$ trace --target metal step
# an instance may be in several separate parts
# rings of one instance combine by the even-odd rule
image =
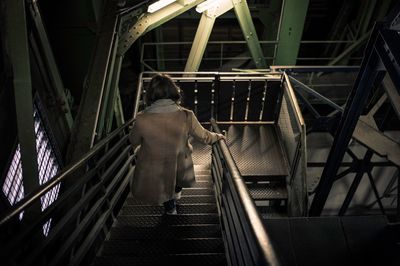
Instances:
[[[270,183],[264,183],[248,184],[247,186],[251,195],[254,200],[284,200],[288,198],[287,188],[285,183],[272,182]]]
[[[216,238],[221,237],[221,230],[219,224],[198,224],[194,225],[167,226],[145,227],[141,227],[121,226],[112,228],[109,240],[151,240],[149,239],[158,240],[174,239],[189,238]]]
[[[182,191],[182,196],[191,195],[214,195],[214,191],[213,188],[184,188]]]
[[[212,182],[212,178],[211,175],[207,174],[196,174],[195,177],[196,181],[207,181]]]
[[[115,224],[115,227],[121,226],[144,227],[152,227],[160,225],[182,225],[205,224],[219,224],[219,217],[217,213],[213,213],[209,214],[189,214],[167,215],[144,215],[140,216],[130,215],[119,215]]]
[[[105,256],[97,257],[95,261],[95,265],[102,266],[133,266],[131,265],[140,266],[170,265],[181,266],[179,265],[202,266],[206,265],[209,266],[223,266],[227,265],[224,253],[215,253],[209,254],[192,254],[170,255],[161,255],[149,257],[113,257]]]
[[[259,182],[268,181],[281,182],[285,182],[286,180],[286,175],[253,175],[249,176],[249,175],[247,176],[243,176],[245,182]]]
[[[192,187],[188,188],[183,188],[186,189],[201,188],[213,188],[213,183],[211,182],[203,181],[199,181],[195,183]]]
[[[182,195],[181,199],[177,200],[178,205],[179,204],[183,204],[198,203],[200,204],[205,203],[216,203],[215,196],[213,195]],[[147,204],[135,199],[131,197],[128,197],[126,202],[125,203],[126,206],[135,205],[147,205]]]
[[[179,239],[159,240],[155,241],[151,240],[134,241],[126,240],[128,241],[120,240],[109,240],[104,243],[102,255],[107,256],[107,255],[130,256],[153,256],[173,254],[183,254],[206,253],[224,253],[224,246],[222,238],[193,238],[191,239]]]
[[[139,206],[124,206],[121,211],[121,215],[155,215],[157,214],[162,215],[165,211],[163,206],[156,206],[143,205]],[[217,208],[216,204],[177,204],[177,212],[181,214],[190,214],[211,213],[217,213]]]

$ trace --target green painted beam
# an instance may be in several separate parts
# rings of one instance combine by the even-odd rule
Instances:
[[[117,56],[116,60],[115,61],[115,65],[111,83],[111,89],[110,94],[109,101],[107,105],[107,115],[105,123],[106,123],[106,134],[110,133],[112,128],[113,118],[115,114],[115,108],[119,103],[116,102],[120,102],[120,98],[119,90],[118,86],[121,69],[123,58],[122,56]],[[119,114],[118,113],[117,118],[121,117],[123,119],[118,119],[116,120],[120,122],[124,120],[123,112]],[[121,110],[118,107],[117,111]],[[122,111],[122,106],[121,109]]]
[[[131,26],[129,30],[122,35],[120,39],[118,54],[123,55],[137,39],[146,33],[155,28],[176,17],[204,1],[205,0],[180,0],[165,7],[153,13],[149,13],[147,12],[142,15],[135,24]]]
[[[110,57],[108,68],[105,79],[106,80],[103,94],[102,95],[100,110],[100,114],[98,118],[96,133],[96,137],[97,141],[103,138],[103,137],[106,132],[105,128],[106,122],[106,117],[108,117],[109,113],[113,114],[113,95],[116,87],[114,81],[116,75],[120,76],[116,71],[115,65],[117,48],[118,42],[118,35],[115,35],[112,46],[112,51]],[[121,70],[117,67],[119,72]],[[119,55],[118,58],[122,58]],[[122,64],[119,61],[118,64]]]
[[[281,23],[278,35],[278,43],[276,49],[276,57],[274,61],[274,65],[295,65],[297,60],[300,44],[303,32],[304,24],[308,8],[309,0],[285,0],[282,7],[281,18]]]
[[[5,27],[7,43],[8,43],[7,49],[12,69],[14,92],[15,99],[18,134],[18,139],[20,144],[22,167],[24,192],[25,196],[39,186],[39,178],[37,158],[36,141],[34,126],[32,88],[28,41],[25,8],[25,0],[7,0],[6,3],[7,10],[6,15],[6,23]],[[40,212],[39,202],[28,211],[34,216],[38,212]]]
[[[248,5],[246,0],[230,0],[232,1],[235,13],[238,20],[246,41],[252,57],[254,61],[257,68],[265,68],[267,67],[265,59],[263,53],[257,34],[250,12]]]
[[[194,72],[198,71],[209,39],[211,33],[215,22],[216,17],[207,15],[206,12],[203,12],[191,49],[188,59],[186,63],[184,71],[187,72]]]
[[[114,111],[116,119],[117,126],[119,127],[125,123],[125,121],[123,111],[122,104],[120,96],[119,90],[117,90],[116,99],[114,107]]]

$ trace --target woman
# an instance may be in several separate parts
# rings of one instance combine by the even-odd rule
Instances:
[[[163,203],[167,214],[177,214],[175,198],[179,200],[182,187],[191,187],[195,182],[193,163],[191,155],[192,151],[188,138],[192,136],[201,142],[209,145],[224,137],[223,135],[214,133],[204,129],[198,121],[193,112],[180,106],[181,95],[179,89],[169,76],[158,74],[151,79],[146,93],[145,102],[148,107],[136,116],[136,121],[130,133],[130,140],[134,149],[140,145],[140,149],[137,153],[136,167],[131,189],[133,196],[141,201],[153,204],[159,204]]]

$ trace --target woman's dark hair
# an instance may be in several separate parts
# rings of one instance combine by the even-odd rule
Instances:
[[[164,74],[156,74],[151,80],[146,91],[145,101],[146,105],[150,105],[156,101],[160,99],[170,99],[174,101],[178,104],[180,104],[181,98],[181,94],[179,88],[169,76]]]

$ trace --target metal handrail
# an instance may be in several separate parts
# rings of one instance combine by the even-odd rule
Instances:
[[[267,265],[280,265],[278,257],[273,247],[272,243],[268,234],[264,227],[261,219],[254,203],[244,182],[239,170],[227,145],[225,140],[219,140],[218,144],[222,153],[223,159],[225,161],[228,172],[229,172],[238,195],[244,211],[246,221],[251,230],[256,243],[256,245],[261,253],[261,257]],[[215,120],[211,118],[210,122],[214,131],[221,134],[221,132]]]
[[[29,194],[16,204],[14,205],[12,209],[2,216],[0,222],[0,227],[17,216],[21,212],[25,209],[33,204],[37,200],[47,192],[49,191],[59,183],[63,181],[69,177],[71,173],[78,169],[92,157],[100,150],[105,147],[108,143],[122,131],[136,120],[132,118],[122,126],[115,130],[109,135],[105,138],[100,141],[90,150],[77,161],[71,164],[53,178],[47,182],[43,184]]]

